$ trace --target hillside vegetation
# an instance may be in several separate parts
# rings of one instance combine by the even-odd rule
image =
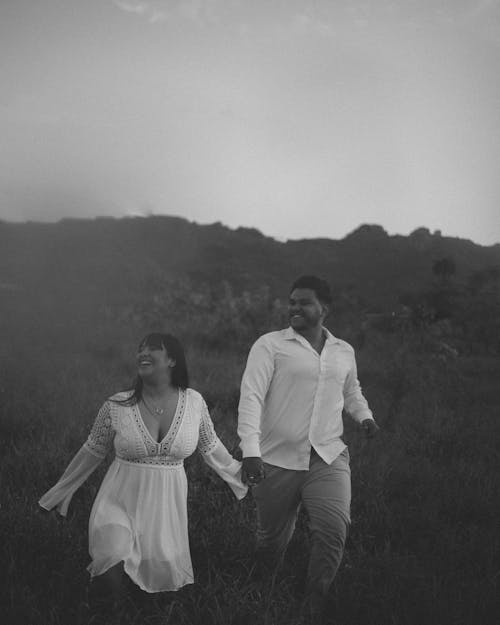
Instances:
[[[249,346],[260,333],[284,326],[288,285],[297,274],[313,272],[325,276],[335,289],[335,305],[327,327],[355,345],[362,387],[382,429],[377,440],[365,442],[346,414],[344,435],[350,449],[353,486],[352,526],[344,560],[330,596],[331,623],[342,625],[492,625],[497,622],[500,492],[498,408],[500,404],[500,246],[487,248],[420,230],[407,237],[390,237],[378,226],[363,226],[341,241],[328,240],[277,242],[249,229],[230,230],[218,224],[202,227],[174,218],[64,221],[57,224],[0,224],[0,450],[1,604],[5,623],[28,625],[106,624],[112,622],[89,603],[87,537],[88,514],[105,467],[101,467],[76,494],[66,521],[37,509],[37,499],[53,484],[85,438],[102,401],[133,379],[135,347],[143,334],[154,329],[178,333],[186,346],[193,387],[206,396],[219,436],[237,454],[236,415],[239,382]],[[117,622],[126,625],[307,625],[300,611],[300,591],[309,550],[306,522],[302,517],[283,568],[272,586],[262,586],[251,575],[255,507],[250,496],[238,504],[228,489],[195,455],[188,461],[190,534],[196,585],[154,598],[131,593]]]

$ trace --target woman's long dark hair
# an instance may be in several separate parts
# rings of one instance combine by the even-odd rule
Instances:
[[[185,390],[189,385],[189,378],[184,350],[179,340],[170,334],[158,333],[150,333],[139,343],[139,349],[145,346],[152,348],[164,347],[167,352],[169,357],[175,361],[171,374],[171,381],[173,386]],[[125,405],[133,405],[139,402],[142,396],[143,382],[141,377],[137,375],[133,385],[125,390],[133,392],[131,396],[123,400],[113,400],[117,403]]]

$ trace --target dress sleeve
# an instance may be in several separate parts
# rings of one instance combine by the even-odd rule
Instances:
[[[113,443],[115,432],[112,426],[110,401],[108,400],[103,405],[99,411],[87,440],[84,445],[88,452],[102,460],[111,450]]]
[[[247,494],[248,488],[241,480],[241,470],[242,464],[232,457],[218,437],[216,433],[205,402],[202,398],[200,429],[199,434],[198,449],[207,465],[211,467],[230,487],[237,498],[242,499]]]
[[[39,499],[39,505],[46,510],[50,510],[55,507],[62,516],[66,516],[69,505],[73,495],[103,460],[107,452],[111,448],[114,432],[111,426],[110,405],[107,401],[100,410],[87,440],[74,457],[57,483]]]

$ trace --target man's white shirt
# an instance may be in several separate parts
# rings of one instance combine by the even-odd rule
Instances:
[[[348,343],[335,337],[325,328],[326,340],[320,355],[304,337],[290,328],[269,333],[259,338],[251,348],[242,380],[239,407],[238,429],[243,457],[261,457],[265,462],[288,469],[307,470],[312,446],[328,465],[347,447],[341,439],[343,431],[342,412],[344,408],[354,420],[360,423],[365,419],[374,418],[362,393],[358,379],[354,350]]]

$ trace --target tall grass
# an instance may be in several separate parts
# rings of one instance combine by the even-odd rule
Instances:
[[[282,570],[263,585],[253,573],[254,504],[250,496],[238,504],[224,483],[195,456],[188,460],[190,540],[196,583],[178,592],[149,597],[131,590],[119,618],[113,619],[89,603],[87,536],[88,513],[106,466],[102,465],[74,497],[67,520],[38,509],[37,498],[55,482],[84,439],[102,401],[131,380],[134,345],[142,334],[137,327],[105,326],[95,333],[59,337],[41,333],[28,339],[3,337],[0,394],[1,595],[3,623],[29,625],[59,625],[93,623],[204,625],[304,625],[309,622],[301,610],[301,591],[308,555],[307,520],[301,516]],[[347,417],[345,438],[350,447],[353,486],[352,525],[344,559],[331,592],[329,607],[331,623],[369,625],[484,625],[498,622],[493,610],[498,596],[499,513],[498,418],[500,364],[491,357],[445,359],[418,333],[385,334],[373,331],[358,354],[359,377],[382,430],[375,441],[366,441]],[[236,412],[239,381],[246,357],[245,349],[199,349],[187,341],[192,384],[207,397],[218,433],[231,451],[236,448]]]

